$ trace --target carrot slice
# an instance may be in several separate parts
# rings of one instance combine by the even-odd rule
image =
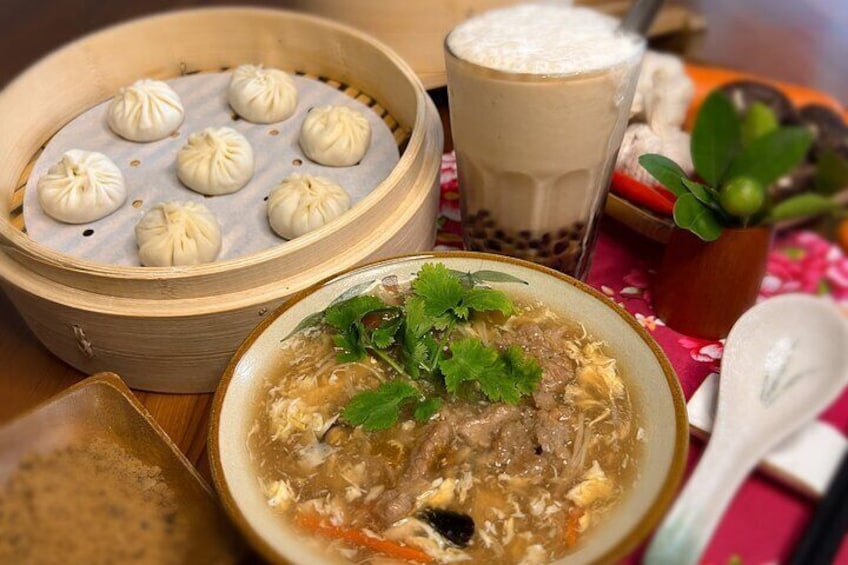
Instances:
[[[580,535],[580,520],[584,514],[583,510],[575,508],[571,508],[566,518],[566,519],[563,531],[563,538],[567,547],[570,548],[574,547],[577,543]]]
[[[342,540],[366,549],[392,557],[423,563],[429,563],[433,561],[432,557],[420,550],[388,540],[371,537],[361,530],[332,525],[324,523],[320,517],[314,514],[299,514],[294,522],[303,529],[322,536]]]

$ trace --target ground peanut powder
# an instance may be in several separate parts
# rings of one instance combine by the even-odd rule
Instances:
[[[115,444],[101,439],[89,443],[72,445],[45,455],[32,455],[25,458],[0,491],[0,563],[49,565],[63,563],[108,564],[184,563],[187,546],[187,525],[178,512],[174,494],[165,482],[160,468],[146,465]]]

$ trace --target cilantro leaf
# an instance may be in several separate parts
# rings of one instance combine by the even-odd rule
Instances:
[[[388,324],[375,329],[371,336],[371,340],[374,346],[380,349],[386,349],[392,345],[395,341],[395,335],[401,323],[402,319],[398,319],[396,322],[392,322]]]
[[[480,312],[489,311],[499,311],[505,316],[510,316],[514,311],[514,306],[511,300],[502,292],[496,290],[484,288],[473,288],[468,291],[463,299],[463,304],[472,310]]]
[[[421,301],[424,315],[431,318],[431,327],[441,331],[448,329],[452,322],[466,321],[474,311],[499,311],[506,315],[510,315],[514,308],[512,303],[504,293],[496,290],[471,286],[464,284],[455,271],[451,271],[442,264],[428,264],[422,266],[417,278],[412,285],[417,299]]]
[[[459,306],[465,294],[466,290],[457,278],[452,275],[445,265],[440,263],[434,264],[429,263],[423,265],[412,285],[414,292],[423,300],[424,313],[428,316],[435,318],[442,316]]]
[[[441,358],[440,351],[443,345],[435,339],[433,335],[428,333],[424,336],[412,346],[413,354],[408,357],[409,363],[417,363],[411,374],[416,378],[436,376],[436,371],[439,359]]]
[[[464,302],[459,302],[461,303],[454,307],[452,309],[453,314],[461,320],[465,320],[469,319],[470,311],[468,307]],[[447,323],[449,324],[451,318],[447,318]]]
[[[341,363],[355,362],[363,360],[366,355],[366,351],[361,342],[361,334],[360,329],[357,325],[353,324],[339,334],[333,336],[333,343],[342,351],[336,354],[337,361]]]
[[[499,359],[499,363],[495,369],[490,371],[484,371],[477,379],[481,391],[490,401],[497,402],[505,402],[511,404],[517,404],[522,395],[514,383],[510,381],[509,376],[504,369],[502,360]]]
[[[467,338],[452,343],[450,347],[452,356],[440,362],[439,367],[445,377],[445,383],[447,391],[454,394],[459,390],[460,384],[467,381],[475,381],[488,380],[485,375],[490,374],[502,375],[504,371],[503,363],[499,358],[497,350],[485,347],[479,339]],[[489,395],[484,390],[484,394]]]
[[[346,421],[354,425],[362,425],[365,430],[372,431],[387,429],[397,422],[403,404],[411,400],[421,398],[421,394],[414,386],[399,380],[392,380],[382,384],[375,390],[364,391],[355,395],[344,409],[342,416]]]
[[[534,390],[541,378],[542,369],[535,360],[524,355],[520,348],[513,346],[500,353],[495,348],[487,347],[477,339],[467,338],[451,344],[451,358],[442,361],[439,366],[445,377],[445,382],[448,392],[455,394],[459,391],[461,383],[475,381],[484,395],[491,401],[500,401],[516,404],[523,395],[529,394]]]
[[[432,328],[432,319],[428,317],[424,311],[424,301],[419,297],[413,296],[408,298],[405,304],[405,311],[406,315],[402,332],[402,350],[401,355],[404,367],[408,374],[414,378],[419,378],[421,369],[429,366],[429,353],[428,348],[424,341],[426,336],[432,338],[429,333]]]
[[[354,362],[363,360],[367,353],[367,348],[374,338],[373,331],[369,331],[362,322],[363,318],[372,313],[377,312],[391,311],[400,309],[390,307],[377,297],[366,295],[353,297],[332,305],[325,310],[324,315],[325,322],[339,333],[333,336],[333,342],[341,351],[335,358],[340,362]],[[398,320],[397,325],[388,324],[380,333],[377,338],[380,344],[376,347],[387,348],[393,341],[401,322]],[[400,314],[396,317],[400,319]]]
[[[395,337],[403,322],[403,311],[399,308],[395,307],[391,307],[386,309],[371,312],[367,314],[363,321],[366,331],[366,341],[378,349],[386,349],[395,343]],[[375,326],[372,320],[377,320]]]
[[[405,303],[406,323],[406,332],[411,336],[418,338],[428,333],[432,328],[432,319],[426,315],[423,299],[417,296],[410,296]]]
[[[414,412],[415,421],[424,422],[428,420],[437,413],[443,403],[443,399],[436,397],[432,397],[418,403]]]
[[[538,385],[541,380],[542,374],[542,369],[538,362],[532,357],[526,356],[519,346],[513,345],[504,350],[501,356],[505,363],[506,369],[519,393],[526,395],[531,394]]]
[[[471,338],[454,342],[451,346],[451,357],[442,361],[439,367],[445,377],[446,390],[454,395],[462,382],[477,380],[480,373],[493,367],[497,361],[497,353],[484,347],[481,341]]]
[[[427,367],[429,358],[428,349],[426,345],[423,341],[411,340],[405,337],[403,343],[402,360],[405,371],[412,377],[418,379],[421,375],[421,370]]]
[[[461,339],[452,343],[454,327],[465,322],[476,312],[498,312],[509,317],[516,310],[512,302],[503,292],[479,285],[472,274],[464,278],[448,270],[444,264],[424,264],[412,284],[412,292],[401,306],[391,306],[374,296],[362,295],[343,299],[329,306],[323,314],[324,322],[334,330],[332,340],[338,349],[337,358],[340,362],[360,361],[369,355],[387,364],[398,374],[414,379],[427,378],[436,389],[474,400],[481,394],[490,401],[518,402],[522,396],[531,393],[541,378],[541,369],[536,361],[525,357],[519,347],[513,347],[501,352],[475,339]],[[369,431],[386,429],[398,421],[402,410],[407,408],[418,421],[425,421],[436,415],[444,400],[437,396],[427,397],[409,381],[399,379],[384,383],[376,389],[359,393],[351,399],[342,414],[344,419]],[[448,360],[442,357],[447,352],[451,352]]]
[[[324,318],[327,324],[339,331],[345,331],[353,324],[359,321],[368,313],[389,307],[382,300],[374,296],[366,295],[351,298],[331,306],[325,310]]]

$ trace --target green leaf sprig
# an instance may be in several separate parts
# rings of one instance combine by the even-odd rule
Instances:
[[[433,391],[443,390],[452,395],[478,393],[488,401],[515,403],[533,391],[541,379],[542,369],[536,360],[525,355],[519,347],[513,346],[501,351],[470,337],[452,341],[455,327],[467,323],[476,312],[497,312],[507,317],[515,313],[515,306],[504,293],[481,285],[473,275],[450,271],[442,264],[427,264],[421,268],[411,286],[412,291],[402,306],[389,305],[377,297],[368,295],[354,296],[333,304],[323,312],[323,321],[333,332],[333,342],[337,349],[337,360],[343,363],[360,361],[370,355],[387,363],[396,374],[394,379],[383,383],[378,388],[357,393],[343,410],[342,418],[369,431],[385,429],[397,422],[403,410],[411,409],[414,419],[425,421],[438,411],[444,400]]]
[[[377,389],[362,392],[353,397],[342,413],[342,418],[355,425],[361,425],[366,429],[371,431],[389,428],[397,422],[401,409],[405,405],[415,405],[413,416],[417,421],[426,421],[436,413],[441,406],[443,399],[436,397],[427,399],[417,388],[406,382],[399,380],[393,380],[381,384]]]
[[[666,157],[656,154],[643,154],[638,161],[655,179],[677,196],[673,214],[676,226],[690,231],[706,242],[720,238],[723,228],[764,224],[838,209],[837,205],[822,189],[820,194],[807,193],[790,198],[772,207],[765,191],[768,187],[797,166],[805,157],[812,143],[812,135],[803,127],[781,127],[773,111],[762,103],[754,103],[741,119],[727,95],[715,90],[706,99],[699,110],[692,133],[690,149],[697,179],[690,179],[681,167]],[[834,172],[822,179],[819,184],[831,186]],[[836,170],[835,164],[828,171]]]
[[[500,352],[493,348],[484,346],[478,339],[464,339],[451,344],[451,357],[440,363],[440,368],[444,375],[446,387],[449,393],[458,394],[461,384],[467,382],[476,382],[485,396],[490,400],[517,404],[522,396],[531,394],[541,379],[542,370],[536,361],[525,356],[519,347],[511,346]]]

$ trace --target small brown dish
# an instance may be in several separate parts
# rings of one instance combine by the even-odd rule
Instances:
[[[51,551],[61,551],[67,556],[90,554],[99,558],[120,555],[123,562],[162,562],[162,556],[176,563],[235,563],[242,554],[241,544],[203,479],[117,375],[101,372],[78,383],[0,429],[0,524],[5,520],[10,526],[0,540],[0,550],[26,561],[43,557],[45,549],[35,547],[46,531],[63,539],[57,541],[50,537]],[[171,552],[162,547],[143,547],[144,541],[157,537],[179,540],[180,552]],[[62,521],[46,517],[67,511],[69,526],[60,528]],[[117,539],[119,547],[109,547]]]

